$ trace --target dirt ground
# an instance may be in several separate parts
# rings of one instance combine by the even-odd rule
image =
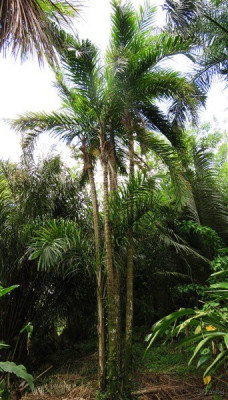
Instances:
[[[65,357],[59,359],[59,368],[53,367],[44,367],[35,380],[35,388],[33,393],[25,393],[22,400],[96,400],[97,382],[96,378],[97,372],[97,352],[83,356],[76,361],[73,356],[71,361],[68,357],[68,364]],[[228,374],[226,378],[216,378],[213,383],[211,391],[205,395],[205,386],[203,385],[202,376],[198,374],[194,375],[190,375],[184,378],[176,375],[175,371],[167,373],[153,372],[143,368],[134,374],[134,385],[133,398],[139,400],[228,400]]]
[[[205,394],[203,384],[198,380],[193,380],[182,382],[176,379],[174,375],[170,374],[152,373],[153,372],[143,373],[135,373],[135,381],[138,387],[138,389],[133,393],[138,400],[201,400],[228,399],[228,387],[226,381],[218,382],[208,394]],[[26,394],[23,398],[23,400],[95,400],[96,396],[96,381],[91,381],[83,382],[83,378],[81,376],[74,374],[61,374],[57,375],[53,375],[48,383],[36,387],[32,394]]]

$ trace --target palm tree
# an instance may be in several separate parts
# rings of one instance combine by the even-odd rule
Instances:
[[[155,9],[149,4],[137,14],[129,1],[122,5],[120,1],[112,1],[113,8],[111,40],[106,60],[108,64],[107,72],[108,80],[114,94],[122,104],[122,118],[125,134],[122,139],[129,149],[129,180],[134,179],[135,160],[134,142],[137,141],[142,147],[154,149],[172,169],[174,162],[169,156],[173,153],[173,149],[165,147],[168,142],[175,147],[181,149],[181,142],[182,132],[178,125],[182,125],[188,111],[195,116],[198,105],[203,102],[203,97],[197,88],[177,73],[170,71],[162,65],[163,61],[176,54],[188,54],[191,42],[185,42],[179,37],[162,33],[155,33],[151,22]],[[133,310],[133,261],[134,253],[133,232],[129,227],[128,238],[127,274],[126,315],[126,328],[125,332],[126,348],[126,364],[129,364],[131,357]],[[156,99],[170,99],[173,103],[170,109],[171,119],[167,118],[161,111],[155,102]],[[169,141],[155,143],[157,139],[150,129],[155,129]],[[132,198],[132,202],[129,206],[129,221],[132,215],[134,205]]]
[[[134,146],[135,140],[145,149],[151,149],[157,153],[168,167],[176,187],[181,195],[185,186],[177,153],[173,146],[181,150],[181,131],[177,125],[190,110],[195,115],[201,95],[195,86],[179,74],[161,67],[161,61],[173,55],[190,50],[190,41],[186,44],[179,38],[164,33],[157,35],[150,28],[151,8],[137,14],[129,3],[122,5],[114,0],[113,5],[113,17],[112,40],[104,68],[99,58],[97,49],[88,41],[80,41],[65,34],[65,48],[61,55],[61,62],[67,73],[67,79],[73,87],[70,103],[68,96],[66,113],[53,113],[49,117],[45,114],[38,116],[30,113],[14,122],[12,126],[27,132],[34,128],[33,138],[43,130],[50,130],[54,134],[70,142],[75,136],[81,140],[83,154],[90,157],[89,146],[92,137],[96,147],[99,140],[98,150],[103,173],[103,206],[108,306],[108,387],[110,399],[117,399],[121,394],[122,366],[121,362],[120,299],[120,269],[115,252],[115,235],[112,229],[111,216],[109,182],[111,189],[111,199],[117,189],[118,175],[118,146],[126,154],[130,154],[130,181],[134,180],[134,161],[137,156]],[[128,261],[126,328],[126,346],[131,354],[133,308],[133,256],[132,227],[130,222],[134,208],[134,197],[131,191],[131,200],[128,204]],[[173,100],[170,119],[161,111],[154,99],[165,99]],[[69,90],[61,84],[61,91]],[[73,112],[69,114],[69,105],[71,109],[73,103]]]
[[[79,2],[72,0],[23,0],[23,2],[18,0],[0,0],[0,52],[6,53],[9,49],[15,57],[20,54],[21,58],[25,57],[29,54],[36,54],[40,63],[46,57],[50,62],[57,61],[55,47],[59,41],[59,37],[57,27],[64,23],[68,25],[71,24],[71,18],[75,16],[79,10]]]
[[[56,81],[55,85],[63,102],[63,108],[58,112],[48,113],[29,113],[24,117],[20,118],[13,123],[13,127],[22,132],[29,132],[24,142],[24,147],[32,146],[41,133],[48,132],[56,137],[65,141],[70,145],[75,139],[80,150],[83,160],[83,170],[82,177],[89,180],[93,213],[94,237],[96,258],[95,265],[96,263],[97,295],[98,319],[98,339],[99,361],[98,378],[100,390],[103,390],[105,385],[105,330],[104,307],[104,280],[102,272],[102,253],[101,226],[96,186],[94,176],[94,166],[95,158],[93,154],[98,146],[98,138],[96,132],[97,129],[95,117],[91,111],[89,102],[74,88],[67,84],[65,74],[59,70],[56,74]],[[86,50],[91,52],[96,49],[87,41]]]

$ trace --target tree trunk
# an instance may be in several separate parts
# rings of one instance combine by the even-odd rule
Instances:
[[[118,185],[117,167],[116,164],[116,157],[115,142],[114,135],[112,132],[110,135],[110,145],[109,160],[110,178],[110,191],[113,192],[117,189]]]
[[[125,343],[125,353],[124,372],[125,390],[130,392],[130,388],[131,384],[130,379],[132,367],[132,346],[133,324],[133,288],[134,264],[133,259],[134,255],[134,251],[133,232],[131,224],[128,229],[128,240],[127,257],[126,280],[126,310]],[[129,135],[129,180],[132,180],[134,177],[134,142],[132,130]],[[128,220],[132,225],[133,213],[133,197],[131,196],[129,208],[128,213]]]
[[[117,356],[119,368],[119,375],[121,379],[122,367],[122,346],[120,345],[121,341],[121,292],[120,287],[121,289],[121,270],[119,266],[115,267],[114,265],[114,286],[115,294],[116,302],[115,300],[116,314],[116,326],[117,332],[116,330],[117,352]],[[118,187],[118,181],[117,166],[116,159],[115,142],[114,135],[111,131],[110,138],[109,163],[110,179],[110,193],[113,194]],[[116,248],[113,248],[114,253]]]
[[[97,195],[93,171],[91,166],[89,164],[88,171],[92,203],[93,215],[94,234],[95,240],[96,264],[97,295],[97,301],[98,323],[97,329],[98,331],[98,379],[99,389],[104,392],[106,380],[106,370],[105,347],[105,328],[104,305],[104,292],[102,276],[101,253],[101,236]]]
[[[110,229],[109,212],[109,206],[108,199],[109,195],[108,188],[108,155],[103,152],[101,157],[103,172],[103,186],[104,196],[103,200],[104,214],[104,227],[106,251],[107,275],[108,312],[108,366],[107,364],[108,372],[108,396],[109,400],[121,399],[120,392],[121,388],[120,379],[121,364],[120,357],[120,353],[121,343],[119,335],[120,326],[119,317],[120,301],[118,272],[114,269],[112,255],[112,241]],[[105,146],[101,146],[102,149]]]

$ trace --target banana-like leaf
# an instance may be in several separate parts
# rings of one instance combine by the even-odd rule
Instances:
[[[12,373],[16,375],[18,377],[26,381],[29,385],[32,390],[33,390],[34,386],[33,379],[32,375],[29,374],[26,369],[23,365],[17,365],[13,362],[8,362],[8,361],[6,362],[0,362],[0,371],[2,371],[8,373]]]
[[[152,326],[152,331],[154,332],[161,328],[163,332],[171,323],[184,316],[189,315],[195,314],[195,312],[194,310],[189,308],[190,309],[181,309],[178,311],[176,311],[167,316],[163,318],[157,322]]]

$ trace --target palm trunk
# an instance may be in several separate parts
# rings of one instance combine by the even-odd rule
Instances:
[[[116,161],[115,142],[114,135],[112,132],[110,135],[110,145],[111,145],[109,157],[110,179],[110,191],[113,192],[117,189],[118,185],[118,181],[117,170]]]
[[[116,330],[117,352],[117,357],[119,368],[118,373],[121,378],[122,364],[122,346],[120,345],[121,341],[121,290],[120,292],[121,284],[121,271],[118,266],[114,268],[114,286],[115,294],[116,302],[115,300],[116,314]],[[110,186],[110,193],[112,194],[118,187],[118,179],[116,159],[115,146],[115,141],[113,133],[111,133],[110,138],[110,145],[111,145],[109,153]]]
[[[109,187],[108,176],[108,156],[103,150],[101,153],[101,158],[103,173],[103,187],[104,227],[106,251],[107,277],[108,310],[108,366],[107,364],[108,372],[108,399],[113,400],[120,399],[120,375],[121,367],[120,354],[121,342],[119,336],[119,314],[120,303],[118,274],[113,265],[112,252],[112,242],[110,229],[109,210],[109,205],[108,201],[109,195],[108,185]],[[101,134],[101,149],[105,149],[105,141]]]
[[[125,391],[130,385],[129,381],[131,373],[132,367],[132,346],[133,324],[133,290],[134,264],[133,260],[134,254],[134,250],[133,233],[131,225],[128,230],[128,239],[127,258],[126,281],[126,315],[125,338],[125,384],[126,386]],[[129,178],[131,181],[134,177],[134,143],[133,134],[134,133],[130,132],[129,137]],[[133,217],[133,198],[131,198],[128,214],[129,221],[131,221]]]
[[[100,391],[104,391],[106,382],[106,378],[105,337],[105,326],[104,303],[104,291],[103,284],[102,275],[101,244],[101,234],[99,216],[99,211],[96,188],[91,157],[88,152],[86,141],[84,137],[81,138],[82,143],[81,150],[83,154],[84,162],[84,168],[87,170],[89,179],[91,195],[92,202],[93,218],[94,233],[95,245],[95,267],[97,286],[97,303],[98,323],[97,327],[98,333],[98,383]]]
[[[88,171],[92,203],[93,215],[94,234],[95,240],[96,262],[96,269],[97,291],[97,301],[98,323],[98,381],[99,389],[104,392],[106,380],[106,370],[105,347],[105,329],[104,306],[104,298],[102,277],[101,256],[101,235],[100,226],[98,205],[96,188],[94,178],[93,168],[89,166]]]

